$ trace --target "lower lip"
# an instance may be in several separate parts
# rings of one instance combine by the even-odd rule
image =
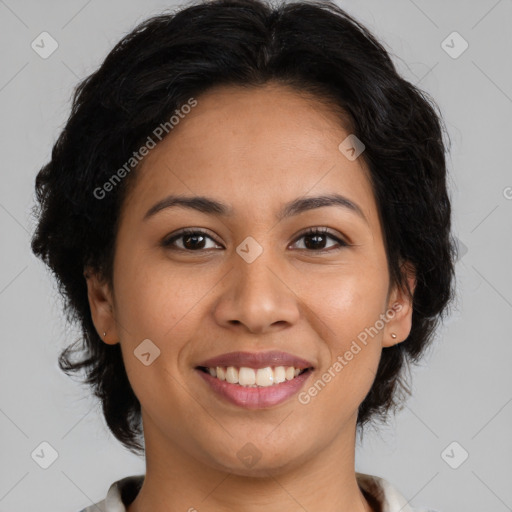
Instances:
[[[196,369],[204,380],[208,383],[215,392],[237,406],[253,409],[261,409],[271,407],[282,403],[298,392],[312,373],[311,369],[290,380],[279,384],[275,384],[265,387],[247,387],[223,381],[200,370]]]

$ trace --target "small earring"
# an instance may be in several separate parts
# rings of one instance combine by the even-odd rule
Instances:
[[[398,336],[394,333],[391,333],[391,337],[394,339],[398,338],[396,337]]]
[[[106,332],[103,332],[103,336],[106,336]]]

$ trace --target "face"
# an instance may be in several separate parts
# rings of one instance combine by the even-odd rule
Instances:
[[[247,91],[234,87],[217,88],[197,98],[198,104],[144,160],[123,209],[115,250],[113,291],[98,282],[94,276],[88,279],[90,306],[98,332],[107,331],[105,343],[120,343],[129,380],[142,406],[145,436],[157,440],[161,449],[177,450],[206,465],[239,474],[255,474],[266,469],[298,466],[326,448],[354,435],[358,407],[372,386],[382,349],[408,337],[413,309],[407,297],[390,285],[381,226],[368,175],[361,157],[351,161],[338,147],[350,133],[343,129],[339,119],[325,106],[285,88],[268,86]],[[205,360],[236,351],[259,353],[275,350],[304,359],[312,368],[302,378],[302,385],[279,403],[260,402],[260,407],[236,404],[216,391],[197,367]],[[226,205],[227,215],[177,205],[151,209],[170,195],[203,196]],[[291,201],[335,194],[344,197],[349,203],[301,209],[279,216]],[[255,450],[260,460],[250,469],[243,460],[244,450]],[[317,228],[326,233],[308,233]],[[194,233],[183,235],[184,227]]]

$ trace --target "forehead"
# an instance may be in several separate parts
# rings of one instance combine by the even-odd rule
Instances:
[[[370,220],[375,221],[375,205],[367,170],[361,157],[351,162],[337,147],[349,134],[342,124],[342,119],[326,104],[282,86],[271,85],[249,89],[233,86],[217,87],[196,98],[198,104],[179,120],[167,137],[148,153],[140,165],[130,200],[131,209],[140,218],[159,200],[172,193],[190,196],[213,196],[231,205],[236,216],[252,218],[255,211],[264,211],[271,215],[279,210],[282,204],[298,197],[331,193],[342,194],[358,204]]]

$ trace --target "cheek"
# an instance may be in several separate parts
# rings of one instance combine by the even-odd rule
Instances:
[[[116,295],[118,296],[116,316],[127,337],[134,341],[153,337],[158,344],[166,344],[170,338],[179,339],[179,331],[183,330],[194,314],[194,308],[208,291],[208,281],[199,277],[193,277],[189,271],[185,271],[164,261],[147,259],[133,257],[119,261],[118,279],[116,283]]]
[[[384,312],[386,306],[387,290],[388,285],[387,274],[378,267],[368,265],[364,266],[348,265],[336,269],[325,275],[310,275],[301,278],[302,298],[316,314],[330,329],[323,331],[332,346],[343,348],[349,338],[357,336],[361,331],[374,325],[380,314]]]
[[[162,401],[175,407],[183,391],[182,373],[180,367],[180,361],[187,360],[188,343],[201,321],[201,308],[196,307],[211,287],[206,277],[191,276],[190,273],[161,263],[143,266],[137,258],[129,259],[125,258],[119,265],[118,279],[116,283],[116,293],[120,299],[116,301],[116,316],[122,337],[123,358],[130,383],[141,403],[149,404],[155,401]],[[154,360],[146,367],[138,356],[148,352],[151,354],[145,359]],[[158,389],[167,389],[166,397],[155,397],[154,392]]]
[[[308,304],[314,312],[309,321],[322,336],[323,348],[322,368],[305,390],[308,396],[304,396],[304,402],[316,400],[319,407],[318,415],[322,416],[327,409],[352,412],[357,408],[371,388],[379,363],[382,347],[381,343],[383,323],[380,319],[385,310],[387,287],[387,275],[369,270],[365,273],[343,272],[324,281],[320,281],[320,285],[310,289],[307,296]]]

